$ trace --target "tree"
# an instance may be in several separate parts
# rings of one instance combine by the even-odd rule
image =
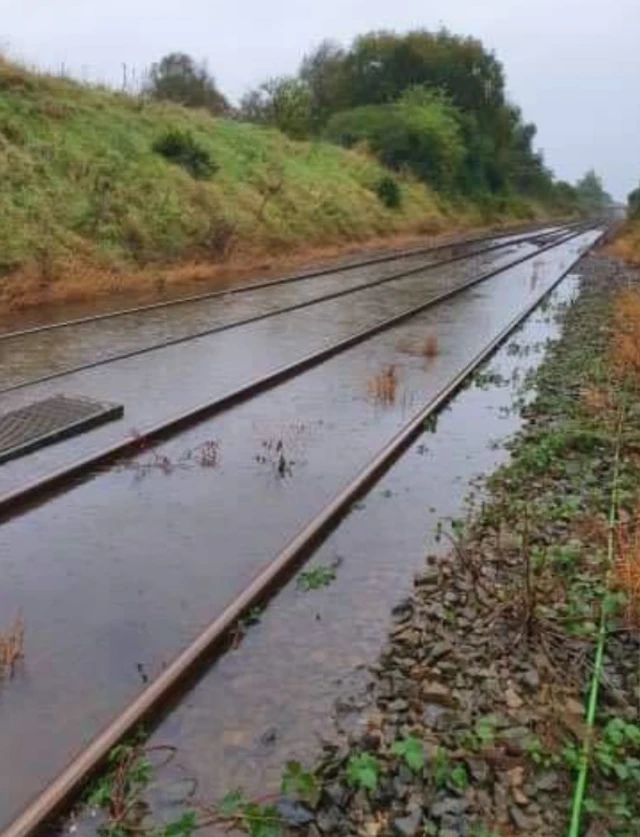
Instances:
[[[435,188],[443,190],[455,188],[466,153],[456,110],[447,99],[423,88],[410,88],[398,102],[379,105],[367,105],[336,113],[330,120],[326,129],[326,137],[348,147],[364,141],[384,164],[396,170],[407,169]]]
[[[275,77],[262,84],[255,90],[248,93],[241,102],[240,113],[249,121],[270,125],[278,128],[292,138],[300,139],[309,135],[312,129],[311,96],[309,87],[304,80],[293,77]]]
[[[580,207],[584,212],[591,213],[596,213],[603,210],[612,203],[612,198],[604,189],[601,179],[592,168],[577,182],[575,187],[578,201]]]
[[[628,198],[628,213],[631,218],[640,218],[640,186],[629,193]]]
[[[313,52],[304,58],[300,67],[299,76],[308,86],[310,97],[311,116],[314,129],[319,130],[328,120],[333,113],[349,105],[346,89],[344,64],[345,60],[345,51],[336,43],[326,40]]]
[[[204,62],[198,63],[190,56],[184,53],[174,52],[165,56],[158,62],[153,64],[145,90],[153,99],[173,101],[188,107],[204,108],[217,115],[231,111],[229,103],[217,87]]]

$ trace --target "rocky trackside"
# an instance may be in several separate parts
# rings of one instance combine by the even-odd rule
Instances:
[[[640,586],[640,565],[635,550],[640,479],[638,468],[640,397],[635,378],[611,354],[617,328],[614,302],[621,288],[638,285],[640,274],[598,254],[583,261],[580,296],[563,313],[563,337],[551,349],[535,377],[536,399],[526,410],[526,425],[512,444],[512,459],[488,480],[488,494],[462,531],[453,533],[449,555],[429,558],[410,598],[395,607],[389,639],[374,673],[366,708],[360,714],[356,732],[335,735],[317,768],[323,791],[308,830],[309,835],[495,837],[521,834],[554,837],[567,833],[580,759],[588,759],[588,781],[577,834],[592,837],[637,837],[640,833],[640,656],[638,599],[634,599],[633,577]],[[593,674],[596,640],[604,607],[607,633],[595,730],[590,733],[585,722],[585,706]],[[620,450],[614,564],[607,548],[617,445]],[[617,572],[626,560],[627,573]]]

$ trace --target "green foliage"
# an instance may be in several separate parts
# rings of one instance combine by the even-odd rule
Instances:
[[[437,788],[441,788],[445,787],[448,779],[451,767],[449,753],[444,747],[438,747],[433,757],[432,766],[433,779]]]
[[[153,766],[140,743],[134,743],[115,746],[108,756],[106,771],[95,780],[85,795],[85,802],[89,807],[98,808],[106,814],[106,820],[96,829],[100,837],[132,837],[139,834],[145,837],[191,837],[197,827],[195,811],[189,810],[183,811],[170,821],[157,825],[141,826],[141,820],[150,812],[145,796],[145,792],[153,778]]]
[[[395,209],[400,207],[402,202],[402,195],[400,187],[396,179],[389,175],[385,175],[376,182],[374,190],[383,205],[390,209]]]
[[[159,137],[153,144],[153,151],[162,156],[169,161],[185,168],[195,179],[207,179],[215,173],[218,167],[211,158],[209,151],[200,145],[191,132],[178,130],[169,130]]]
[[[515,194],[529,195],[569,212],[576,207],[571,187],[555,191],[552,174],[546,167],[541,154],[532,147],[537,128],[524,120],[521,111],[506,99],[504,69],[493,53],[487,50],[479,40],[456,35],[442,29],[436,32],[417,30],[402,35],[387,31],[368,33],[357,38],[347,50],[327,41],[304,59],[298,76],[307,86],[310,98],[311,123],[315,130],[325,130],[334,141],[345,142],[345,129],[364,116],[354,113],[349,119],[341,114],[364,108],[370,122],[377,118],[391,123],[399,118],[395,105],[403,101],[410,107],[410,113],[404,115],[402,127],[388,126],[384,142],[380,138],[381,128],[370,124],[366,138],[375,152],[377,145],[395,149],[394,160],[386,164],[397,166],[399,156],[403,165],[409,153],[413,159],[412,169],[416,170],[422,151],[427,150],[426,162],[419,176],[443,188],[455,188],[474,197],[488,212],[502,211]],[[447,102],[450,117],[454,117],[456,131],[448,130],[449,146],[453,141],[455,178],[446,158],[442,159],[434,148],[434,128],[420,111],[426,108],[426,100]],[[423,91],[422,99],[407,95],[416,88]],[[411,142],[416,142],[422,147],[411,148]],[[428,138],[417,139],[424,131]]]
[[[403,758],[409,768],[416,773],[420,772],[424,766],[425,760],[424,748],[421,740],[411,735],[407,735],[402,739],[396,740],[392,746],[392,753]]]
[[[217,88],[214,79],[210,76],[204,63],[199,64],[187,54],[175,52],[162,57],[161,61],[152,65],[145,89],[146,94],[155,99],[174,102],[187,107],[205,108],[215,114],[223,114],[229,111],[230,107],[227,101]]]
[[[466,155],[455,111],[452,106],[443,99],[432,96],[421,100],[417,97],[410,95],[394,104],[364,106],[335,114],[329,121],[326,128],[326,137],[347,147],[363,142],[375,153],[384,164],[397,171],[407,169],[421,179],[439,189],[453,188]]]
[[[294,139],[309,137],[312,127],[311,100],[309,87],[303,80],[290,77],[276,77],[265,82],[256,89],[246,94],[241,103],[240,114],[247,120],[275,127]]]
[[[247,799],[242,790],[238,789],[227,793],[217,804],[217,812],[221,818],[228,821],[229,825],[234,825],[248,833],[250,837],[282,837],[282,822],[275,806],[268,804],[263,804]]]
[[[298,761],[288,761],[283,770],[281,776],[281,789],[283,793],[294,793],[307,802],[313,807],[317,806],[321,791],[321,787],[316,776],[313,772],[305,770]]]
[[[234,789],[226,793],[219,801],[217,807],[218,811],[222,817],[226,818],[231,817],[238,813],[246,805],[248,801],[244,793],[241,789]]]
[[[468,787],[469,779],[466,768],[463,764],[456,764],[451,770],[449,778],[451,784],[458,790],[463,791]]]
[[[371,791],[375,790],[379,781],[380,766],[378,760],[371,753],[361,752],[359,753],[352,753],[347,762],[346,771],[347,782],[354,787],[361,787]]]
[[[586,213],[597,213],[602,211],[612,203],[612,198],[604,189],[601,179],[592,168],[576,183],[575,187],[578,203],[581,209]]]
[[[173,820],[154,830],[150,833],[149,837],[190,837],[195,831],[197,826],[195,812],[189,811],[180,815]]]
[[[640,186],[629,193],[627,201],[628,207],[628,214],[631,219],[640,219]]]
[[[32,73],[0,61],[0,274],[31,266],[56,279],[56,293],[61,295],[66,281],[92,298],[111,290],[100,285],[99,271],[116,272],[135,289],[138,280],[131,266],[213,256],[220,259],[222,231],[232,229],[235,244],[251,243],[251,253],[281,253],[305,246],[319,246],[414,229],[427,219],[434,227],[445,226],[450,210],[417,182],[402,180],[402,205],[392,212],[372,196],[372,185],[391,173],[375,160],[325,142],[293,142],[276,130],[229,119],[214,119],[206,110],[185,108],[170,102],[143,99]],[[157,139],[174,130],[191,136],[219,167],[216,176],[193,183],[180,165],[169,165],[152,148]],[[470,225],[480,220],[472,206],[457,206],[457,218]],[[1,83],[3,78],[18,74],[26,81],[19,88]],[[70,267],[82,274],[82,284],[72,274]],[[282,188],[270,191],[273,182]]]
[[[300,572],[297,578],[297,586],[305,592],[320,589],[328,586],[336,579],[336,564],[328,565],[316,565]]]

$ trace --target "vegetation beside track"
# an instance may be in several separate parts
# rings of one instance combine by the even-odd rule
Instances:
[[[473,504],[469,521],[451,525],[452,552],[443,557],[430,557],[412,595],[395,609],[388,643],[376,667],[369,705],[354,733],[326,745],[323,756],[312,769],[293,762],[283,768],[283,795],[250,801],[234,789],[216,805],[187,799],[171,824],[147,826],[145,807],[124,809],[114,817],[113,797],[144,798],[152,768],[142,747],[119,750],[108,776],[91,790],[93,804],[103,809],[108,837],[128,837],[132,833],[189,835],[203,823],[246,830],[252,837],[276,837],[294,826],[312,836],[366,834],[368,837],[635,837],[640,816],[640,275],[603,256],[589,257],[576,303],[562,311],[563,335],[526,387],[536,387],[534,403],[524,408],[527,424],[511,444],[512,459],[488,479],[481,503]],[[476,385],[491,379],[491,369],[478,373]],[[143,818],[128,819],[122,812],[135,809]],[[516,338],[509,344],[509,351],[520,351]],[[141,764],[146,778],[134,780]]]
[[[273,127],[259,125],[143,96],[126,94],[32,72],[0,58],[0,214],[0,300],[5,310],[47,302],[88,300],[125,291],[154,292],[172,284],[209,278],[217,273],[264,270],[339,251],[347,245],[459,231],[502,222],[543,217],[546,211],[540,200],[516,197],[484,206],[464,196],[443,195],[408,173],[390,171],[364,149],[347,150],[315,137],[303,142],[292,139]]]
[[[631,217],[624,225],[609,248],[611,253],[618,256],[633,265],[640,265],[640,217]]]
[[[488,479],[488,494],[465,527],[457,522],[451,534],[454,551],[443,559],[431,558],[410,599],[396,609],[396,622],[381,660],[363,732],[328,756],[320,771],[326,790],[314,820],[322,833],[418,835],[508,835],[630,837],[637,833],[640,792],[640,501],[637,418],[640,408],[640,289],[624,289],[640,277],[599,256],[588,260],[579,298],[564,314],[564,333],[530,383],[538,390],[525,427],[511,445],[512,460]],[[354,779],[349,767],[356,755],[368,764],[367,781]]]

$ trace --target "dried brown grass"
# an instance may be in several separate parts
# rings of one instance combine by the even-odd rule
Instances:
[[[384,368],[367,382],[367,390],[376,402],[384,404],[391,404],[395,402],[398,380],[395,365],[392,364]]]
[[[603,390],[593,387],[585,387],[580,393],[583,406],[588,414],[595,417],[615,410],[615,406],[612,400],[611,394]]]
[[[437,335],[429,334],[423,341],[415,340],[408,338],[403,338],[399,340],[396,346],[397,351],[412,356],[420,356],[430,360],[437,355],[439,350]]]
[[[619,292],[614,299],[613,308],[613,330],[610,351],[610,356],[613,370],[618,379],[631,380],[640,386],[640,291],[636,289],[626,289]]]
[[[238,242],[231,258],[218,263],[197,257],[185,257],[175,264],[152,263],[136,267],[132,263],[116,267],[97,262],[90,254],[78,251],[76,258],[47,259],[45,265],[40,258],[21,265],[0,279],[0,308],[8,313],[37,308],[90,303],[94,309],[120,296],[123,305],[156,300],[161,297],[193,291],[215,290],[289,272],[311,268],[328,261],[387,252],[412,246],[445,243],[468,233],[481,234],[500,229],[500,225],[482,226],[461,223],[427,231],[423,223],[403,231],[386,236],[372,236],[356,241],[342,241],[298,247],[284,253],[281,248],[277,252],[245,242]],[[508,229],[516,231],[521,225],[509,225]]]
[[[10,677],[13,675],[16,663],[23,657],[24,639],[24,621],[22,615],[18,614],[12,625],[5,631],[0,632],[0,678],[5,677]]]
[[[640,626],[640,508],[632,524],[627,526],[619,525],[617,531],[616,555],[613,575],[614,587],[624,593],[626,597],[625,612],[625,621],[630,626]]]
[[[429,334],[425,339],[422,348],[422,355],[426,358],[432,358],[437,356],[439,349],[437,336],[433,334]]]

